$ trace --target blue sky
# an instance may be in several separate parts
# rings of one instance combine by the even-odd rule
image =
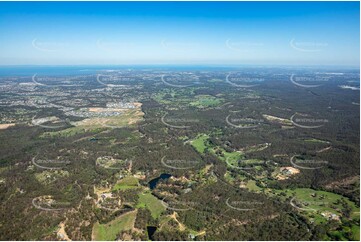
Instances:
[[[137,64],[205,64],[228,65],[246,64],[255,65],[340,65],[359,66],[360,50],[359,2],[353,2],[0,2],[0,65],[36,65]]]

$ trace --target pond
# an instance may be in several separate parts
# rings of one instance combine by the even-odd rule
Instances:
[[[148,183],[151,190],[152,190],[156,187],[157,183],[161,180],[165,180],[169,179],[172,175],[170,174],[164,173],[162,174],[158,177],[154,179],[153,179]]]
[[[147,226],[147,228],[148,236],[149,240],[154,240],[153,236],[157,229],[157,227],[153,226]]]

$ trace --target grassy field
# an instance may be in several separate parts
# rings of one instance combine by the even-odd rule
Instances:
[[[356,225],[353,225],[351,229],[351,230],[353,236],[353,240],[358,241],[360,241],[360,227]]]
[[[200,109],[219,106],[225,99],[209,95],[194,95],[194,90],[199,89],[195,87],[190,87],[187,91],[183,90],[175,89],[165,89],[160,92],[153,95],[153,99],[159,103],[170,106],[175,107],[189,107],[189,106],[198,108]]]
[[[218,155],[218,159],[219,158],[224,161],[234,162],[237,161],[242,158],[242,156],[240,152],[228,152],[223,149],[223,148],[215,147],[217,148],[212,150],[216,156],[216,149],[219,153],[220,150],[222,155]]]
[[[86,128],[82,126],[78,126],[76,127],[72,127],[58,131],[50,132],[44,132],[40,137],[44,138],[49,137],[70,137],[78,134],[89,133],[99,133],[106,130],[106,128],[102,127],[91,127],[93,128],[88,127]]]
[[[159,200],[149,192],[147,192],[145,193],[139,194],[139,198],[137,207],[140,208],[146,208],[150,211],[153,218],[158,218],[165,209],[160,200]]]
[[[261,188],[256,185],[256,181],[252,180],[250,180],[248,181],[246,186],[249,190],[257,192],[262,190],[261,189]]]
[[[91,132],[92,133],[98,133],[106,130],[111,128],[124,127],[133,127],[138,122],[142,120],[144,113],[142,112],[140,107],[134,109],[130,109],[123,111],[123,113],[117,116],[111,117],[96,117],[86,118],[80,121],[72,123],[73,127],[70,127],[59,131],[49,132],[44,132],[40,137],[68,137],[73,136],[77,134],[87,133]]]
[[[299,188],[292,190],[272,190],[278,194],[284,192],[286,195],[286,197],[295,197],[295,201],[303,204],[302,208],[307,209],[307,211],[303,210],[302,212],[308,217],[313,219],[317,223],[321,223],[326,221],[327,219],[320,214],[326,212],[335,214],[340,216],[342,215],[340,211],[343,209],[342,205],[339,201],[344,200],[351,209],[351,218],[359,218],[359,213],[360,209],[351,201],[349,199],[338,194],[333,193],[324,191],[319,191],[311,189],[305,188]]]
[[[213,107],[218,106],[222,103],[223,99],[221,99],[208,95],[199,95],[195,97],[196,99],[196,101],[191,102],[190,105],[195,107],[200,108]]]
[[[137,178],[131,176],[123,178],[123,179],[118,183],[113,187],[112,191],[123,190],[137,188],[139,186],[139,182]]]
[[[203,154],[208,147],[207,145],[207,141],[209,137],[209,136],[205,134],[201,134],[197,136],[197,138],[191,141],[191,144],[199,153]]]
[[[186,89],[188,90],[176,88],[178,89],[169,88],[171,89],[164,89],[152,96],[154,100],[158,102],[159,103],[171,106],[189,106],[189,103],[193,101],[195,99],[192,97],[194,94],[194,90],[198,89],[194,87],[190,87]]]
[[[241,159],[242,159],[243,155],[241,152],[233,151],[235,152],[228,152],[222,148],[220,147],[214,147],[210,145],[208,141],[209,135],[205,134],[200,134],[195,139],[191,141],[191,144],[199,153],[203,154],[207,149],[211,153],[216,156],[221,160],[226,162],[227,160],[228,165],[238,166],[237,162]],[[248,165],[249,164],[261,163],[264,161],[252,159],[254,160],[246,160]]]
[[[335,231],[331,231],[330,233],[333,237],[333,240],[342,241],[351,241],[349,240],[356,241],[360,241],[360,227],[357,225],[352,225],[352,227],[343,227],[342,230]],[[349,234],[351,233],[352,235],[350,236]]]
[[[118,233],[122,231],[129,230],[133,228],[137,213],[137,210],[135,210],[122,215],[113,220],[106,224],[103,224],[95,223],[93,229],[93,236],[92,240],[103,241],[113,241],[115,240]]]

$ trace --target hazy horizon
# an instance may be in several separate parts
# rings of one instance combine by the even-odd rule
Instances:
[[[0,40],[0,65],[227,65],[262,65],[272,66],[276,65],[337,66],[359,66],[360,61],[359,34],[359,2],[353,2],[34,2],[0,2],[0,31],[7,37]]]

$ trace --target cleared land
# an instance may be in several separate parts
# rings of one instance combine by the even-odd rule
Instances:
[[[139,187],[139,183],[138,179],[132,176],[129,176],[124,178],[113,187],[112,191],[123,190],[138,188]]]
[[[108,129],[128,127],[131,127],[143,119],[144,114],[141,109],[142,103],[134,103],[135,108],[129,109],[122,109],[122,113],[118,115],[106,117],[96,117],[86,118],[80,121],[71,123],[75,127],[71,127],[63,130],[52,132],[45,132],[41,137],[51,137],[58,136],[67,137],[86,132],[92,132],[97,133]],[[89,108],[89,112],[95,113],[100,112],[99,109],[104,110],[112,111],[112,108]]]
[[[209,136],[205,134],[200,134],[202,135],[198,135],[197,138],[191,141],[191,144],[198,152],[203,154],[207,148],[207,146],[206,144],[209,137]]]
[[[144,193],[140,194],[139,193],[139,198],[137,207],[140,208],[146,208],[151,212],[151,216],[156,219],[157,218],[162,214],[162,212],[166,210],[164,206],[162,204],[160,200],[159,200],[149,192]]]
[[[0,130],[9,128],[10,127],[15,126],[15,124],[13,123],[11,124],[0,124]]]
[[[329,192],[323,191],[319,191],[311,189],[305,188],[298,188],[293,190],[274,190],[275,193],[279,195],[282,193],[284,198],[289,197],[294,197],[294,203],[300,208],[300,212],[310,219],[317,223],[324,223],[329,219],[322,214],[322,213],[326,214],[331,213],[342,217],[342,210],[344,210],[346,205],[350,210],[350,218],[358,218],[360,209],[352,202],[347,198],[337,194]]]
[[[92,240],[101,241],[112,241],[116,240],[116,236],[122,231],[130,230],[134,228],[134,225],[137,213],[137,209],[133,211],[129,212],[122,215],[113,220],[108,223],[104,224],[95,223],[93,228],[92,235]]]

